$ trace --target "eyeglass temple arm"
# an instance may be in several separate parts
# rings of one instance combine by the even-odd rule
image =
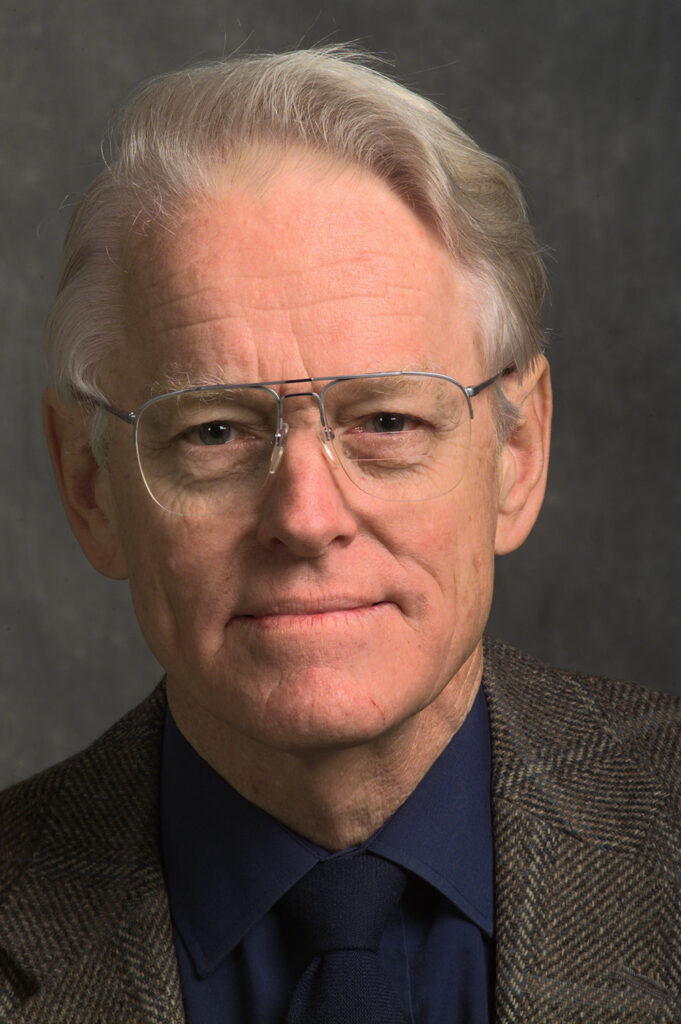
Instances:
[[[469,399],[474,397],[497,381],[500,377],[507,376],[514,372],[516,368],[515,365],[510,365],[503,370],[482,382],[473,386],[466,386],[463,390]]]
[[[74,392],[76,398],[84,403],[104,410],[114,415],[128,424],[134,425],[137,415],[133,412],[125,412],[110,404],[98,398],[79,391]]]
[[[468,399],[471,418],[473,418],[473,408],[470,403],[471,398],[473,398],[487,387],[499,380],[500,377],[506,377],[514,372],[515,366],[513,365],[501,371],[493,377],[489,377],[480,384],[470,384],[464,388],[464,393]]]

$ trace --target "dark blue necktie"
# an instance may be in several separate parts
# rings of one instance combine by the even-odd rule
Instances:
[[[405,873],[398,866],[377,856],[367,853],[336,857],[320,862],[284,896],[279,905],[285,922],[305,938],[314,957],[299,979],[290,1002],[285,1024],[409,1024],[410,1019],[380,963],[376,952],[388,918],[399,902],[406,883]]]

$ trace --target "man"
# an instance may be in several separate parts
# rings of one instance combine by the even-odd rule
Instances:
[[[167,676],[151,697],[82,754],[3,795],[0,1019],[16,1022],[216,1022],[665,1021],[680,1020],[678,702],[630,686],[557,672],[482,637],[491,602],[494,556],[517,549],[531,530],[543,500],[552,400],[539,323],[544,275],[515,180],[435,107],[366,67],[351,53],[334,49],[236,60],[167,75],[141,88],[120,117],[113,159],[77,208],[65,245],[64,271],[47,333],[52,385],[45,397],[45,428],[67,515],[88,559],[105,576],[129,579],[140,626]]]

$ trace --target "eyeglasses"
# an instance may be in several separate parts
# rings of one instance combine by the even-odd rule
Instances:
[[[473,386],[464,386],[444,373],[393,371],[334,377],[320,377],[231,385],[189,387],[151,398],[135,413],[126,413],[100,400],[89,401],[130,424],[140,470],[150,495],[165,511],[184,516],[217,515],[247,503],[279,467],[285,451],[290,426],[284,419],[284,402],[307,395],[316,401],[320,417],[319,438],[332,465],[341,467],[355,486],[375,498],[396,501],[421,501],[445,495],[461,481],[467,465],[473,415],[471,399],[496,381],[501,373]],[[282,395],[275,388],[288,385],[323,383],[321,390],[289,391]]]

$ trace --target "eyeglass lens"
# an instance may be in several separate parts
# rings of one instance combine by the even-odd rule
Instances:
[[[410,374],[333,380],[322,392],[324,414],[332,435],[329,443],[348,477],[366,494],[389,500],[420,500],[440,496],[455,487],[465,471],[470,437],[469,407],[462,389],[451,380],[414,373]],[[213,515],[253,498],[267,480],[272,460],[274,436],[278,428],[279,410],[276,395],[266,387],[223,387],[189,390],[160,397],[145,405],[137,424],[136,441],[140,469],[151,495],[164,509],[183,515]]]

